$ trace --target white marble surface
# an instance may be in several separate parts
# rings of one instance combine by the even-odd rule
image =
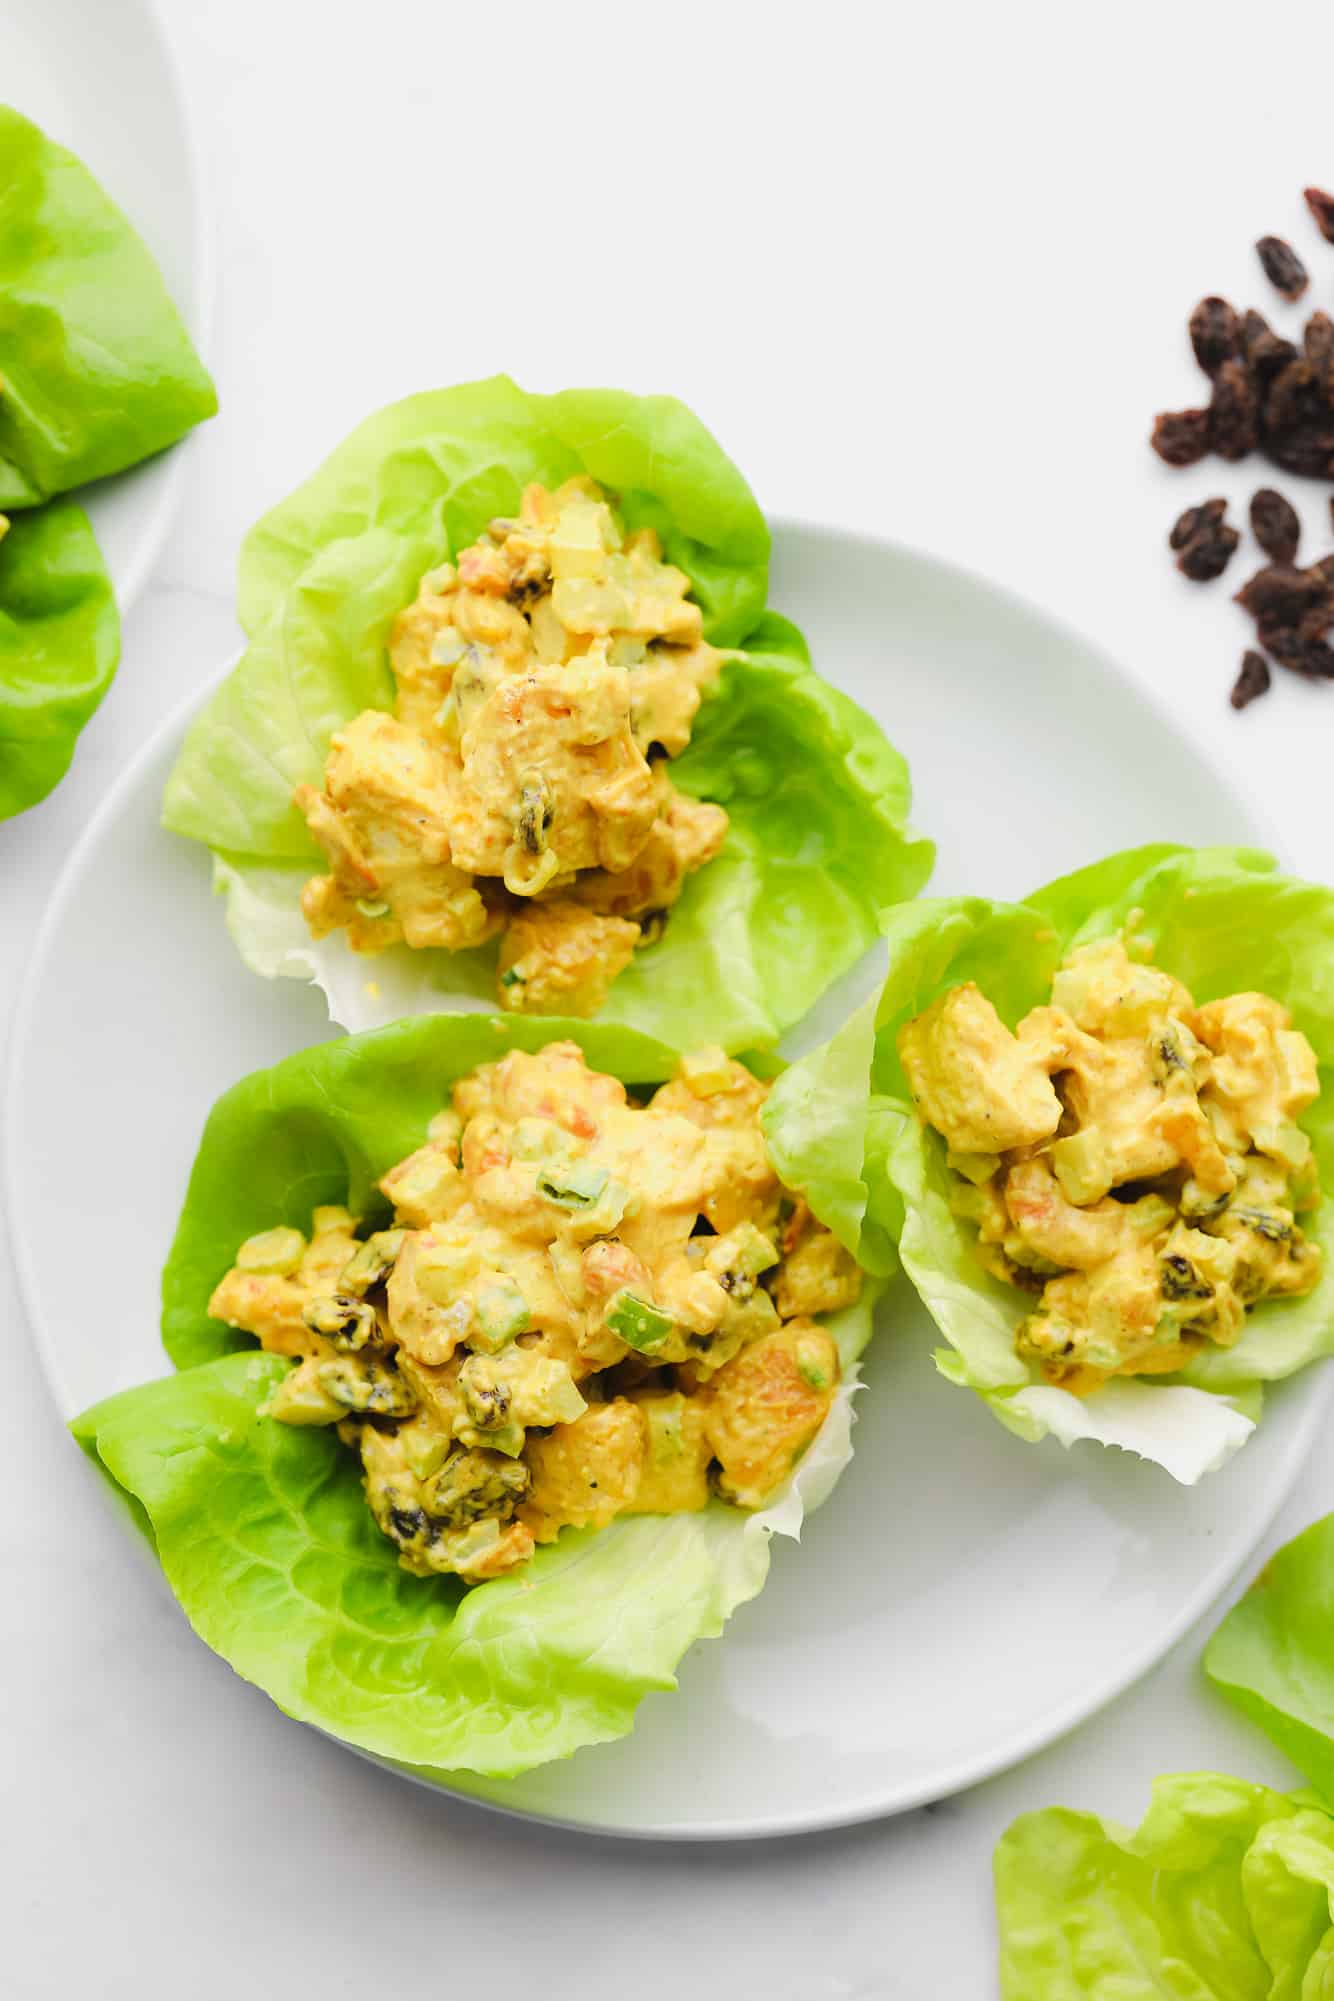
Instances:
[[[1253,9],[1225,0],[1213,9],[946,6],[914,19],[840,0],[809,10],[759,4],[450,8],[425,0],[314,10],[303,0],[171,0],[169,7],[209,168],[220,281],[211,354],[225,411],[189,451],[182,509],[150,589],[128,621],[122,673],[56,797],[0,832],[0,1009],[5,1019],[33,928],[75,833],[145,730],[234,644],[228,593],[241,532],[371,406],[410,389],[504,367],[539,387],[580,379],[676,390],[716,427],[770,509],[866,526],[971,562],[1090,630],[1193,724],[1277,820],[1289,861],[1331,876],[1328,789],[1334,692],[1289,681],[1239,720],[1225,696],[1247,629],[1222,585],[1200,591],[1175,577],[1162,541],[1179,506],[1217,491],[1242,501],[1263,478],[1255,465],[1167,475],[1143,445],[1149,415],[1198,393],[1180,323],[1206,289],[1269,306],[1249,245],[1264,230],[1293,234],[1313,268],[1312,304],[1334,298],[1334,255],[1303,222],[1300,185],[1334,173],[1317,51],[1278,103],[1249,108]],[[536,1984],[589,2001],[721,1992],[776,2001],[993,1993],[989,1850],[1014,1812],[1054,1800],[1135,1816],[1155,1772],[1206,1764],[1284,1782],[1284,1765],[1199,1683],[1200,1632],[1101,1718],[1017,1772],[933,1810],[845,1834],[752,1847],[653,1850],[530,1830],[404,1786],[284,1720],[193,1640],[152,1571],[107,1512],[49,1407],[6,1270],[0,1282],[10,1381],[0,1476],[0,1689],[9,1849],[0,1991],[18,2001],[284,1994],[293,2000],[363,1992],[374,1978],[416,1995],[471,1974],[504,1995]],[[1317,1455],[1272,1541],[1334,1506],[1334,1471]],[[985,1640],[959,1605],[959,1644],[978,1653],[977,1702],[986,1703]],[[1324,490],[1304,504],[1312,553],[1330,546]],[[1268,8],[1266,33],[1314,18],[1305,4]],[[89,1273],[89,1311],[114,1290],[115,1273]]]

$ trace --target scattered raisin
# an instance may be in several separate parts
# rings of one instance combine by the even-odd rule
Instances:
[[[1304,615],[1325,599],[1327,588],[1323,578],[1311,572],[1288,565],[1274,563],[1264,567],[1248,580],[1236,594],[1236,601],[1258,621],[1272,621],[1281,626],[1295,627]]]
[[[1225,569],[1239,542],[1239,532],[1225,524],[1227,501],[1222,498],[1214,498],[1184,511],[1170,531],[1169,546],[1178,553],[1177,566],[1188,579],[1199,582],[1212,581]]]
[[[1243,656],[1241,668],[1231,692],[1230,701],[1234,709],[1241,710],[1269,690],[1271,683],[1270,671],[1262,655],[1254,650],[1247,650]]]
[[[1227,301],[1217,296],[1209,296],[1199,302],[1190,316],[1189,331],[1192,347],[1199,366],[1206,374],[1213,376],[1225,361],[1236,357],[1240,352],[1240,325],[1237,314]]]
[[[1250,524],[1256,539],[1274,565],[1291,565],[1296,555],[1300,537],[1300,523],[1296,512],[1283,496],[1271,488],[1261,488],[1255,493],[1250,504]]]
[[[1275,236],[1263,236],[1255,246],[1266,276],[1284,298],[1291,302],[1300,298],[1307,288],[1309,281],[1308,275],[1300,260],[1289,244]]]
[[[1307,358],[1291,362],[1270,383],[1263,402],[1262,419],[1267,455],[1286,469],[1307,476],[1334,477],[1334,413],[1316,366]],[[1317,355],[1321,353],[1323,332],[1318,328],[1312,340]]]
[[[1304,331],[1303,342],[1305,357],[1313,371],[1316,379],[1327,400],[1334,391],[1334,323],[1323,310],[1311,314]]]
[[[1323,237],[1330,243],[1334,243],[1334,196],[1316,187],[1309,187],[1304,190],[1305,201]]]
[[[1185,545],[1177,557],[1177,568],[1190,580],[1200,582],[1212,581],[1223,573],[1240,540],[1237,529],[1221,524],[1212,524]]]
[[[1185,411],[1162,413],[1156,417],[1151,437],[1153,448],[1169,466],[1184,467],[1193,464],[1206,455],[1210,448],[1210,412],[1205,409],[1190,409]]]
[[[1181,550],[1198,535],[1222,520],[1226,512],[1227,502],[1222,498],[1216,498],[1185,510],[1178,518],[1169,534],[1169,547],[1175,551]]]
[[[1247,455],[1257,445],[1259,434],[1259,407],[1254,383],[1245,365],[1240,360],[1229,360],[1222,364],[1214,378],[1214,389],[1209,411],[1209,437],[1213,450],[1226,460],[1235,461]]]
[[[1299,356],[1293,343],[1275,333],[1261,314],[1249,309],[1241,321],[1241,345],[1244,358],[1262,385]]]

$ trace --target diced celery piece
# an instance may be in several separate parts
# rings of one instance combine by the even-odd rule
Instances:
[[[710,1045],[682,1056],[679,1068],[680,1077],[694,1097],[706,1098],[719,1094],[730,1087],[734,1074],[734,1066],[722,1048],[716,1045]]]
[[[536,1184],[538,1192],[550,1200],[568,1208],[581,1210],[593,1207],[608,1187],[609,1177],[607,1170],[588,1162],[577,1162],[570,1167],[545,1169],[538,1174]]]
[[[520,1288],[509,1279],[482,1289],[475,1302],[471,1338],[473,1345],[487,1353],[496,1353],[532,1325],[527,1302]]]
[[[243,1242],[236,1253],[236,1268],[248,1272],[286,1276],[296,1270],[306,1249],[306,1239],[301,1232],[293,1228],[280,1226],[252,1236]]]
[[[1106,1151],[1097,1127],[1091,1127],[1054,1142],[1051,1151],[1053,1169],[1063,1192],[1071,1203],[1080,1206],[1099,1200],[1107,1193],[1111,1184],[1106,1169]]]
[[[796,1356],[799,1372],[803,1380],[812,1388],[822,1390],[828,1388],[831,1379],[826,1359],[825,1345],[809,1337],[797,1341]]]
[[[994,1176],[999,1165],[999,1156],[990,1153],[978,1152],[967,1153],[950,1150],[947,1154],[947,1164],[952,1171],[975,1186],[982,1186]]]
[[[651,1353],[664,1344],[674,1330],[674,1322],[670,1316],[652,1304],[623,1289],[615,1295],[609,1304],[606,1316],[607,1327],[630,1347],[641,1353]]]
[[[454,626],[446,626],[436,634],[431,647],[431,659],[433,664],[441,666],[451,666],[456,664],[465,651],[465,640]]]
[[[610,517],[605,505],[594,502],[573,502],[562,509],[548,542],[548,560],[553,579],[599,579],[605,575],[608,546],[604,528]]]

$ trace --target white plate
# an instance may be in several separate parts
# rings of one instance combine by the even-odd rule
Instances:
[[[511,1810],[624,1834],[696,1837],[775,1834],[851,1822],[938,1798],[1021,1758],[1077,1723],[1149,1667],[1223,1589],[1261,1537],[1291,1485],[1320,1417],[1325,1385],[1310,1374],[1276,1393],[1257,1436],[1223,1472],[1187,1492],[1152,1466],[1092,1447],[1024,1446],[932,1369],[933,1330],[905,1290],[893,1295],[869,1355],[854,1463],[798,1548],[777,1545],[767,1590],[683,1664],[679,1694],[650,1696],[633,1737],[515,1781],[459,1788]],[[63,1413],[160,1371],[157,1280],[202,1122],[212,1099],[239,1075],[329,1032],[312,990],[250,977],[226,937],[203,851],[158,831],[157,802],[186,719],[175,717],[112,791],[70,862],[36,950],[13,1036],[8,1182],[18,1265],[41,1355]],[[940,888],[1014,894],[1108,849],[1152,838],[1248,840],[1263,832],[1184,738],[1084,641],[974,577],[889,546],[789,524],[778,531],[773,600],[806,628],[823,669],[872,708],[915,764],[918,823],[941,842]]]
[[[198,345],[205,333],[212,280],[202,218],[199,173],[182,85],[171,46],[153,0],[0,0],[0,47],[4,49],[3,99],[79,155],[125,212],[156,258],[175,302]],[[145,580],[170,523],[181,461],[179,447],[122,474],[81,491],[124,614]]]

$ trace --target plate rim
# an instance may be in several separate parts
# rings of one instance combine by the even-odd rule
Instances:
[[[179,166],[189,211],[188,250],[190,265],[188,296],[173,299],[195,346],[202,352],[212,329],[216,291],[216,260],[205,166],[190,95],[176,39],[169,25],[165,0],[119,0],[125,12],[137,14],[147,43],[152,45],[167,87],[165,95],[179,142]],[[122,625],[147,587],[179,509],[181,484],[188,455],[197,446],[197,429],[162,452],[114,477],[131,481],[141,474],[144,485],[156,474],[155,488],[145,502],[141,531],[122,573],[111,577]],[[95,481],[72,495],[89,515],[97,534],[96,501],[102,481]]]
[[[803,1809],[796,1818],[752,1817],[701,1825],[666,1821],[635,1827],[587,1818],[579,1819],[486,1797],[457,1773],[458,1783],[437,1782],[309,1725],[304,1726],[345,1750],[425,1789],[508,1818],[595,1838],[696,1844],[794,1838],[887,1819],[954,1796],[1058,1743],[1136,1684],[1163,1660],[1244,1570],[1292,1492],[1311,1451],[1334,1390],[1334,1374],[1326,1357],[1281,1386],[1278,1394],[1301,1403],[1286,1461],[1260,1511],[1247,1513],[1243,1537],[1210,1565],[1170,1620],[1103,1680],[1082,1689],[1053,1716],[1048,1712],[983,1755],[965,1758],[932,1781],[888,1789],[823,1810]],[[1236,776],[1208,747],[1193,742],[1174,713],[1107,650],[1064,618],[975,568],[909,543],[799,516],[770,516],[774,532],[853,545],[924,565],[941,577],[990,594],[1021,616],[1039,621],[1096,663],[1101,674],[1150,708],[1169,733],[1215,774],[1282,859],[1282,843],[1268,811],[1239,789]],[[103,833],[170,736],[178,736],[239,660],[242,648],[160,720],[104,794],[65,858],[35,936],[11,1018],[4,1072],[6,1101],[15,1104],[25,1048],[33,1032],[39,992],[57,933]],[[18,1228],[19,1144],[16,1119],[9,1118],[0,1159],[0,1198],[23,1314],[46,1384],[64,1425],[73,1414],[42,1310],[36,1273]],[[128,1532],[132,1526],[123,1510],[115,1510]]]

